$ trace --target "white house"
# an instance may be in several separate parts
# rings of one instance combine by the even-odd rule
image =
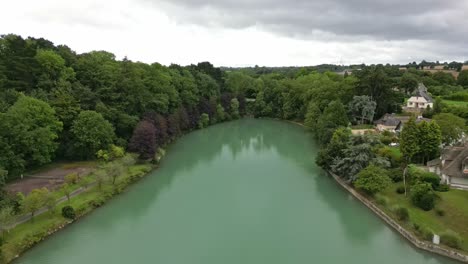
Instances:
[[[468,190],[468,147],[466,144],[465,146],[449,147],[444,149],[441,154],[440,158],[430,161],[427,164],[429,171],[438,174],[441,178],[442,182],[450,185],[451,187],[456,188]]]
[[[420,110],[425,109],[428,107],[433,108],[433,100],[429,94],[427,93],[427,89],[424,85],[424,84],[420,83],[418,87],[418,89],[415,95],[410,98],[407,102],[407,109]]]

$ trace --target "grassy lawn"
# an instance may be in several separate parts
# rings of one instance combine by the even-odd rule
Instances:
[[[444,100],[442,100],[444,104],[445,103],[450,106],[468,106],[468,102],[462,101],[445,100]]]
[[[409,210],[410,220],[401,224],[409,229],[414,231],[414,223],[431,231],[436,234],[440,234],[448,230],[452,230],[459,234],[463,240],[462,245],[462,250],[468,253],[468,191],[455,190],[453,189],[448,192],[435,192],[439,197],[433,210],[429,211],[425,211],[412,205],[408,195],[406,198],[405,195],[396,193],[396,188],[404,185],[401,183],[395,183],[388,189],[381,194],[388,198],[388,204],[384,206],[379,204],[379,206],[390,215],[393,215],[392,208],[398,205],[406,207]],[[437,209],[444,211],[444,216],[439,216],[436,212]]]
[[[102,204],[113,196],[119,193],[132,182],[142,177],[152,169],[151,164],[131,165],[122,176],[117,177],[115,185],[108,182],[99,189],[98,186],[93,186],[88,190],[72,198],[68,201],[58,204],[53,212],[47,212],[41,215],[34,217],[34,219],[19,225],[12,229],[9,233],[5,233],[3,244],[1,248],[4,259],[6,263],[12,260],[13,258],[45,238],[53,231],[59,229],[71,221],[61,216],[61,208],[66,205],[71,205],[75,210],[78,217],[86,214]],[[56,192],[57,197],[61,196],[61,191]]]

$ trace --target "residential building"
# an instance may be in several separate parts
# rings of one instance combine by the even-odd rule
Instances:
[[[385,131],[396,132],[398,126],[399,127],[401,123],[401,120],[394,114],[385,114],[382,118],[374,122],[376,126],[378,131]]]
[[[439,158],[428,162],[427,164],[429,171],[438,174],[441,178],[441,182],[448,184],[453,188],[464,189],[468,190],[468,144],[463,146],[451,147],[444,148],[440,157]]]
[[[428,94],[427,89],[422,83],[419,83],[418,88],[415,95],[408,99],[406,109],[404,110],[423,110],[429,107],[433,108],[433,101],[432,97]]]
[[[382,118],[374,122],[378,131],[381,131],[400,132],[405,124],[408,122],[411,117],[412,116],[400,116],[393,114],[385,114]],[[421,116],[419,116],[414,120],[417,124],[423,121],[428,122],[432,120]]]

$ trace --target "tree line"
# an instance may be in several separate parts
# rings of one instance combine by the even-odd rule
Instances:
[[[117,60],[113,54],[105,51],[93,51],[88,53],[78,54],[67,46],[54,44],[42,38],[25,38],[15,35],[1,35],[0,40],[0,174],[2,181],[14,179],[29,169],[34,168],[58,159],[94,159],[98,150],[107,150],[113,145],[120,146],[140,154],[143,159],[151,158],[157,149],[184,132],[227,120],[238,118],[246,113],[244,92],[236,87],[225,73],[208,62],[204,62],[187,66],[171,65],[167,67],[157,63],[149,64],[131,61],[127,59]]]
[[[25,38],[15,35],[3,35],[0,40],[0,175],[12,179],[30,169],[58,159],[94,159],[98,150],[108,150],[113,144],[138,153],[142,159],[151,159],[159,147],[165,145],[183,132],[239,117],[246,114],[305,122],[313,131],[321,145],[328,145],[336,129],[349,123],[358,124],[369,123],[387,113],[400,112],[405,96],[415,90],[418,82],[423,82],[432,87],[456,85],[451,76],[441,72],[434,74],[413,69],[402,71],[395,65],[359,65],[351,75],[340,75],[324,70],[335,69],[330,65],[299,68],[286,68],[294,72],[270,71],[253,71],[246,69],[217,68],[208,62],[185,66],[176,65],[164,66],[158,63],[146,64],[125,59],[117,60],[113,54],[105,51],[96,51],[78,54],[66,45],[56,45],[42,38]]]

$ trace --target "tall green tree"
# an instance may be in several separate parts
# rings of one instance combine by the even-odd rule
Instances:
[[[418,81],[414,75],[410,73],[406,72],[407,73],[404,73],[400,81],[399,87],[407,94],[410,94],[414,92],[418,86]]]
[[[440,126],[442,137],[442,143],[445,145],[451,145],[459,141],[467,130],[466,121],[462,118],[454,115],[450,113],[442,113],[434,116],[435,122]]]
[[[94,157],[98,150],[103,149],[107,149],[113,142],[115,138],[114,129],[111,123],[104,119],[101,114],[94,111],[82,111],[73,123],[71,130],[74,149],[76,157],[89,159]]]
[[[364,95],[362,96],[354,96],[352,101],[349,103],[349,107],[348,107],[355,122],[357,122],[360,124],[364,124],[364,122],[372,122],[375,114],[376,104],[376,102],[372,100],[369,96]]]
[[[5,138],[4,146],[6,153],[11,152],[16,157],[17,161],[6,160],[4,164],[0,163],[8,170],[14,174],[18,174],[26,168],[31,166],[40,165],[50,162],[53,158],[58,145],[58,134],[62,129],[62,124],[55,115],[55,111],[47,103],[40,100],[25,96],[21,96],[15,104],[9,108],[7,112],[0,119],[4,119],[2,126],[6,129],[0,132],[0,137]]]
[[[317,129],[316,136],[321,144],[327,144],[330,140],[332,136],[334,131],[339,127],[344,127],[348,126],[349,121],[344,107],[342,103],[338,101],[332,101],[325,109],[323,113],[320,117],[317,123]]]
[[[404,178],[405,196],[406,194],[406,175],[407,167],[411,162],[414,156],[420,151],[418,141],[419,143],[419,137],[418,128],[416,124],[415,119],[412,117],[404,126],[401,133],[400,138],[400,150],[403,156],[405,167],[403,178]]]
[[[316,158],[316,163],[325,170],[329,170],[334,161],[344,158],[345,150],[349,148],[351,143],[351,138],[352,134],[350,129],[342,127],[335,130],[335,131],[329,144],[321,148]]]
[[[457,80],[458,85],[460,85],[466,88],[468,87],[468,70],[465,70],[460,72],[458,77]]]
[[[315,102],[311,101],[308,105],[307,110],[305,117],[304,125],[311,131],[315,131],[316,130],[318,121],[322,113],[321,112],[318,106]]]
[[[439,150],[441,143],[442,136],[441,134],[441,130],[438,124],[433,121],[429,122],[424,121],[417,124],[418,132],[418,143],[419,155],[422,159],[422,163],[424,164],[431,159],[435,158],[439,154]]]
[[[370,96],[371,99],[377,103],[376,112],[376,116],[379,117],[387,113],[397,112],[398,108],[403,101],[401,99],[393,89],[392,81],[381,64],[377,66],[367,67],[360,71],[355,74],[359,81],[356,87],[356,93],[359,95],[365,95]]]

